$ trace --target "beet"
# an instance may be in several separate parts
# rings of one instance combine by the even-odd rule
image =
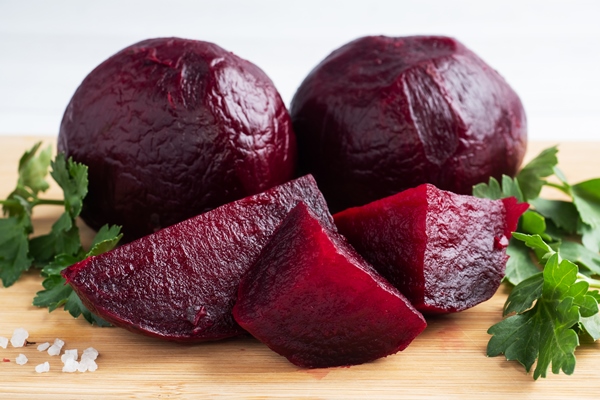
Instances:
[[[311,176],[306,176],[256,195],[233,202],[122,246],[111,251],[85,260],[65,269],[62,273],[89,310],[115,325],[140,333],[169,340],[190,342],[220,339],[245,333],[232,318],[231,311],[237,295],[237,288],[241,277],[253,263],[279,223],[299,201],[306,202],[325,226],[335,229],[324,200]]]
[[[140,42],[124,49],[103,62],[85,78],[71,100],[64,114],[58,139],[58,150],[89,167],[89,192],[84,201],[81,216],[95,230],[106,223],[120,225],[127,240],[132,240],[229,202],[258,193],[294,178],[296,146],[289,115],[273,83],[258,67],[211,43],[177,38],[159,38]]]
[[[311,71],[300,86],[292,101],[290,111],[297,139],[300,174],[313,173],[333,213],[348,207],[362,205],[426,182],[457,193],[470,194],[474,183],[487,182],[490,175],[500,179],[503,174],[514,176],[524,156],[526,148],[526,118],[520,99],[500,75],[459,42],[451,38],[422,36],[395,38],[379,36],[360,38],[345,45],[333,52]]]
[[[233,311],[235,319],[244,329],[298,366],[307,367],[329,367],[365,363],[403,350],[427,326],[424,319],[397,290],[386,281],[347,244],[343,237],[322,224],[304,204],[300,203],[289,214],[272,237],[255,264],[240,282],[238,298]]]
[[[525,203],[517,203],[515,198],[496,200],[484,199],[443,191],[430,184],[424,184],[417,187],[360,207],[351,208],[334,215],[335,222],[339,230],[365,259],[408,298],[419,311],[430,314],[462,311],[488,299],[496,292],[503,277],[508,256],[505,249],[521,215],[529,206]]]

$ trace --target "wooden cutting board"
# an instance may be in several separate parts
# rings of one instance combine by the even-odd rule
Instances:
[[[508,362],[503,357],[487,358],[485,354],[488,339],[487,329],[500,320],[508,289],[503,286],[491,300],[462,313],[429,319],[427,328],[404,352],[370,363],[352,367],[309,370],[298,368],[250,337],[193,345],[180,345],[139,336],[118,328],[93,327],[61,310],[51,312],[31,306],[33,295],[41,288],[41,280],[35,272],[28,272],[14,287],[0,289],[0,336],[11,337],[14,328],[22,327],[30,332],[29,340],[37,343],[52,342],[58,337],[66,342],[64,349],[83,349],[92,346],[99,350],[98,371],[91,373],[63,373],[61,359],[38,351],[34,345],[23,348],[0,348],[0,359],[6,358],[11,362],[0,362],[0,399],[41,398],[79,399],[136,398],[246,398],[253,399],[276,398],[394,399],[399,398],[434,398],[457,399],[517,396],[521,398],[598,398],[600,390],[600,343],[585,342],[577,349],[577,368],[572,376],[550,374],[548,378],[534,381],[517,362]],[[600,175],[600,142],[590,143],[560,143],[559,164],[572,183]],[[17,163],[21,154],[41,138],[29,137],[0,137],[0,198],[5,198],[15,185]],[[61,210],[47,206],[35,211],[35,228],[38,233],[46,232]],[[529,158],[553,143],[530,143]],[[49,373],[37,374],[34,367],[47,360],[52,368]],[[17,365],[14,360],[21,352],[29,358],[27,365]],[[57,198],[60,193],[53,186],[47,196]],[[90,231],[82,225],[83,236],[89,241]]]

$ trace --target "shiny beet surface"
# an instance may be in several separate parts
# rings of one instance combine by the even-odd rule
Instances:
[[[365,259],[406,296],[419,311],[430,314],[462,311],[488,299],[496,292],[503,277],[508,257],[505,250],[512,232],[516,229],[519,216],[529,207],[526,203],[517,203],[515,198],[497,200],[481,199],[440,190],[429,184],[425,184],[364,206],[347,209],[333,216],[339,230]]]
[[[344,45],[324,59],[305,79],[292,100],[290,111],[298,143],[300,173],[313,173],[333,212],[368,203],[426,182],[457,193],[470,194],[474,184],[488,181],[489,175],[500,179],[502,174],[515,175],[526,150],[526,118],[520,99],[499,74],[472,52],[452,38],[420,36],[397,38],[379,36],[361,38]]]
[[[240,278],[253,263],[279,223],[300,200],[307,203],[324,224],[334,229],[333,220],[327,210],[326,204],[312,177],[307,176],[271,189],[265,192],[230,203],[117,248],[107,253],[87,259],[64,270],[63,275],[72,286],[83,302],[91,311],[115,325],[140,333],[169,340],[187,342],[213,340],[239,335],[244,332],[235,322],[231,314]]]
[[[300,203],[289,214],[265,247],[256,263],[242,279],[233,313],[237,322],[254,336],[298,366],[313,368],[350,365],[368,362],[403,350],[426,326],[425,320],[396,289],[386,281],[348,245],[343,237],[322,225],[304,204]]]
[[[89,167],[89,192],[84,201],[82,217],[95,230],[106,223],[122,225],[126,240],[132,240],[224,204],[262,191],[293,178],[296,158],[296,145],[289,115],[273,83],[258,67],[211,43],[173,38],[162,38],[143,41],[126,48],[103,62],[87,76],[75,93],[64,114],[58,140],[58,150]]]

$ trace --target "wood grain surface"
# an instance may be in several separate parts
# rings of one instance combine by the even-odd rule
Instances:
[[[118,328],[93,327],[61,310],[51,312],[31,306],[33,295],[41,288],[41,278],[32,270],[11,288],[0,288],[0,336],[10,337],[15,328],[22,327],[30,331],[29,341],[41,343],[59,338],[66,342],[64,349],[84,349],[93,345],[99,352],[97,372],[63,373],[61,359],[38,351],[35,345],[17,348],[0,349],[0,359],[9,359],[0,363],[0,399],[54,398],[61,399],[165,398],[169,399],[206,398],[258,399],[271,398],[393,399],[402,398],[434,398],[457,399],[505,398],[512,395],[524,399],[598,398],[600,386],[600,343],[583,342],[577,351],[577,368],[572,376],[550,374],[548,378],[534,381],[517,362],[506,362],[503,357],[486,358],[485,351],[489,336],[486,332],[489,327],[500,320],[502,307],[508,291],[503,286],[492,299],[470,310],[457,314],[428,319],[428,327],[405,351],[371,363],[352,367],[307,370],[298,368],[250,337],[193,345],[180,345],[139,336]],[[599,143],[560,143],[559,164],[572,183],[600,175]],[[4,198],[14,186],[18,159],[38,138],[32,137],[0,137],[0,197]],[[46,207],[35,211],[36,233],[45,232],[61,210]],[[552,143],[530,143],[528,158]],[[52,369],[47,373],[37,374],[33,367],[48,360]],[[27,365],[17,365],[15,359],[21,352],[29,358]],[[48,197],[58,197],[56,186],[48,192]],[[92,232],[82,226],[83,234],[87,241]]]

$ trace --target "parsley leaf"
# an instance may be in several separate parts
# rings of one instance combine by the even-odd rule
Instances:
[[[98,255],[115,247],[121,238],[120,227],[104,227],[99,230],[93,242],[90,250],[86,252],[82,247],[76,220],[80,213],[88,188],[88,174],[87,167],[59,154],[51,161],[51,147],[39,152],[41,142],[35,145],[21,157],[18,170],[19,174],[16,187],[6,200],[0,201],[6,218],[0,219],[0,277],[4,286],[7,287],[15,283],[23,272],[34,266],[39,267],[44,278],[43,289],[36,294],[33,304],[40,307],[48,307],[50,311],[62,307],[75,317],[82,315],[89,322],[104,326],[109,323],[93,315],[83,304],[71,287],[60,274],[63,269],[90,256]],[[31,219],[33,207],[42,204],[63,206],[64,211],[52,226],[51,231],[47,234],[31,238],[33,227]],[[48,189],[49,185],[45,178],[48,174],[48,167],[52,168],[50,175],[62,190],[64,199],[60,200],[41,199],[38,195]]]
[[[497,356],[503,352],[508,360],[517,360],[529,371],[537,358],[537,364],[533,375],[534,379],[546,376],[547,369],[552,365],[552,372],[556,374],[562,370],[565,374],[572,374],[575,367],[575,349],[579,344],[578,336],[573,327],[579,323],[582,317],[590,317],[599,312],[596,298],[587,294],[589,285],[586,281],[577,281],[577,266],[568,260],[560,260],[557,252],[549,257],[542,274],[534,276],[522,282],[514,297],[522,300],[518,308],[510,304],[505,311],[512,310],[520,312],[509,317],[491,327],[488,331],[492,336],[488,344],[487,352],[488,356]],[[535,297],[535,305],[523,312],[526,307]]]
[[[0,219],[0,278],[4,286],[8,287],[15,283],[23,272],[29,269],[33,260],[29,254],[29,247],[28,236],[31,231],[31,227],[26,218],[20,217],[11,217]]]
[[[546,180],[542,179],[550,176],[554,174],[554,169],[558,162],[557,156],[558,148],[555,146],[544,150],[524,167],[520,171],[517,176],[517,181],[526,201],[539,197],[542,187],[546,184]]]
[[[595,340],[600,339],[600,314],[598,310],[599,295],[597,291],[589,290],[590,286],[600,287],[600,282],[594,279],[600,272],[600,178],[571,185],[557,166],[557,146],[543,151],[521,170],[516,178],[503,177],[501,184],[491,177],[488,183],[474,186],[473,191],[474,196],[496,199],[520,194],[513,187],[520,187],[523,200],[533,207],[521,216],[517,230],[509,242],[505,281],[515,285],[505,304],[503,315],[505,319],[491,327],[488,332],[492,335],[488,345],[488,356],[504,354],[508,360],[518,360],[529,372],[537,359],[537,364],[533,374],[534,380],[544,376],[551,365],[553,373],[571,374],[575,366],[574,350],[579,344],[578,334],[586,333]],[[541,199],[539,195],[544,186],[553,187],[569,197],[572,201]],[[553,175],[559,180],[559,185],[545,179]],[[531,253],[535,255],[536,261],[532,259]]]
[[[81,301],[70,285],[65,280],[60,273],[63,269],[87,258],[93,256],[112,250],[118,243],[122,236],[120,232],[120,227],[104,225],[98,232],[94,238],[91,249],[86,253],[80,248],[76,255],[64,254],[57,255],[54,260],[45,266],[42,271],[42,275],[46,277],[43,283],[44,290],[38,292],[35,297],[33,304],[39,307],[48,307],[51,311],[60,306],[64,306],[65,311],[68,311],[72,316],[76,318],[82,315],[88,322],[97,324],[99,326],[109,326],[109,323],[91,313]]]

